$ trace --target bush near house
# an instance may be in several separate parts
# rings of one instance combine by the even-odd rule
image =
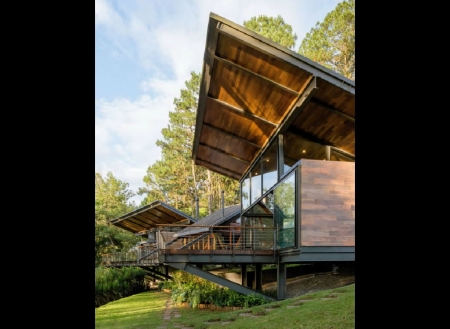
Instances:
[[[95,306],[96,308],[112,301],[148,290],[148,285],[144,283],[145,271],[138,267],[124,267],[119,269],[115,268],[107,268],[99,266],[95,270]]]
[[[171,289],[172,299],[175,303],[180,304],[186,301],[191,308],[197,308],[201,304],[211,304],[217,306],[250,307],[265,304],[266,300],[259,296],[252,294],[248,295],[244,295],[222,286],[180,270],[172,274],[174,280],[161,282],[158,286],[159,289]]]

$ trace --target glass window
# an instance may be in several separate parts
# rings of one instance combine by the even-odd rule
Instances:
[[[295,163],[304,158],[307,159],[326,160],[326,148],[324,145],[312,142],[307,140],[288,130],[283,137],[283,144],[284,172],[287,172]]]
[[[274,218],[276,225],[278,228],[277,243],[277,247],[281,249],[289,247],[294,247],[296,242],[295,238],[296,216],[296,193],[295,186],[296,170],[274,189],[274,201],[275,205]]]
[[[260,197],[261,197],[262,193],[261,168],[261,160],[258,160],[258,161],[251,171],[251,204],[255,201]]]
[[[277,169],[277,139],[275,139],[266,151],[262,157],[262,161],[263,183],[263,194],[269,190],[273,186],[277,183],[278,178]]]
[[[241,197],[242,209],[245,209],[249,207],[250,203],[250,180],[248,174],[247,175],[244,179],[241,184]]]

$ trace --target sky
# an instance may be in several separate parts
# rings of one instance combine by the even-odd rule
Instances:
[[[302,40],[317,22],[322,22],[328,12],[333,10],[341,0],[138,0],[95,0],[95,172],[105,177],[108,172],[112,172],[115,177],[129,184],[129,189],[136,193],[140,187],[144,187],[143,179],[147,172],[147,168],[161,158],[161,149],[155,145],[157,140],[163,140],[161,130],[169,125],[169,112],[174,110],[173,100],[180,97],[180,90],[185,88],[185,82],[189,80],[191,71],[201,73],[208,21],[211,12],[242,26],[244,21],[256,16],[265,15],[274,17],[281,15],[286,23],[291,25],[298,38],[293,50],[297,52]],[[144,196],[137,195],[130,200],[139,205]]]

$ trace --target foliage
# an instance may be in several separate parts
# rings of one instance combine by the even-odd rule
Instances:
[[[315,27],[311,29],[302,42],[299,48],[298,53],[337,72],[350,79],[355,80],[355,0],[345,0],[338,4],[334,10],[327,14],[323,22],[317,22]]]
[[[200,303],[205,304],[210,304],[218,306],[250,307],[266,303],[265,299],[259,296],[251,294],[249,295],[244,295],[194,275],[188,273],[180,270],[172,273],[173,281],[171,285],[172,291],[172,300],[176,303],[188,302],[191,308],[197,308]]]
[[[235,195],[239,186],[237,181],[209,171],[202,167],[196,166],[191,158],[195,130],[195,126],[201,77],[200,73],[191,72],[191,79],[185,82],[186,88],[180,91],[180,97],[174,99],[175,109],[169,112],[169,125],[161,130],[163,139],[156,142],[157,146],[161,148],[161,159],[148,167],[146,175],[143,179],[145,187],[139,189],[138,194],[146,196],[140,205],[147,204],[156,200],[160,200],[194,217],[196,213],[195,196],[199,197],[199,212],[202,217],[213,212],[221,207],[221,191],[225,190],[225,206],[235,204]]]
[[[271,17],[264,15],[260,15],[253,17],[248,21],[244,21],[243,25],[247,28],[283,46],[288,48],[293,49],[294,46],[297,39],[297,35],[292,33],[292,26],[286,23],[283,18],[279,15],[276,17]]]
[[[110,225],[109,221],[119,216],[136,209],[136,205],[129,200],[134,196],[134,193],[128,189],[129,184],[118,179],[109,171],[104,178],[99,173],[95,173],[95,256],[96,266],[100,264],[101,254],[107,254],[116,251],[127,251],[136,244],[139,240],[134,234],[114,226]]]
[[[95,308],[118,299],[145,291],[149,287],[144,283],[145,271],[138,267],[124,267],[120,269],[112,268],[107,268],[100,266],[95,268]]]

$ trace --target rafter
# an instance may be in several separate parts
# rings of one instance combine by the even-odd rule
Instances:
[[[245,30],[240,26],[219,16],[210,14],[210,16],[213,20],[218,21],[217,27],[221,33],[250,46],[262,52],[280,59],[292,64],[310,73],[315,76],[331,83],[355,95],[355,82],[331,70],[320,65],[305,57],[269,40],[261,40],[262,36],[252,31]]]
[[[214,151],[222,154],[237,160],[244,163],[248,165],[250,164],[250,162],[239,157],[228,153],[222,150],[212,146],[208,145],[204,143],[200,142],[199,145],[210,149]]]
[[[252,120],[256,119],[266,123],[272,126],[276,127],[279,126],[275,123],[263,118],[249,112],[237,107],[220,100],[209,96],[207,96],[207,99],[222,105],[226,107],[229,110],[240,115]]]
[[[249,74],[257,77],[277,86],[282,89],[291,93],[297,96],[299,95],[299,92],[291,89],[275,81],[265,77],[257,73],[239,65],[231,61],[221,57],[214,55],[214,59],[220,61],[237,68],[240,70],[244,71]]]
[[[244,142],[253,146],[259,149],[263,148],[262,147],[241,137],[231,133],[223,130],[214,126],[204,123],[203,122],[203,126],[218,131],[222,133],[230,136]]]
[[[198,158],[196,160],[197,164],[205,166],[209,168],[213,168],[222,174],[230,176],[236,179],[238,179],[243,175],[240,173],[238,173],[231,170],[217,165],[202,159]]]
[[[346,119],[350,121],[355,122],[355,118],[349,116],[345,114],[340,111],[333,108],[327,104],[314,97],[310,101],[332,112],[342,116],[346,118]]]

